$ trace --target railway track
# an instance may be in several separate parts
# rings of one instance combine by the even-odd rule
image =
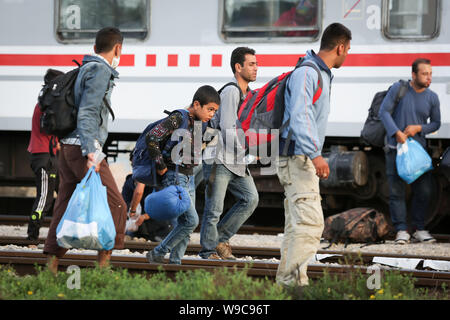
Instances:
[[[283,228],[246,225],[243,225],[238,232],[238,234],[248,234],[271,235],[276,235],[281,234],[284,232]],[[0,215],[0,225],[23,225],[28,224],[29,218],[28,216],[16,215]],[[433,234],[433,236],[438,242],[445,243],[450,243],[450,235],[446,234]],[[44,217],[42,226],[48,227],[51,221],[51,217]],[[199,225],[194,232],[200,232],[200,226]],[[388,240],[393,240],[392,238]]]
[[[323,258],[328,262],[333,262],[348,261],[357,264],[367,264],[371,263],[374,257],[379,257],[411,259],[432,260],[450,261],[450,256],[430,256],[402,254],[367,252],[354,252],[338,250],[321,249],[317,251],[317,255],[326,255],[330,257]],[[238,257],[245,257],[250,256],[257,259],[272,259],[270,258],[280,259],[280,248],[255,247],[233,246],[233,254]],[[45,238],[41,238],[36,242],[28,240],[23,237],[0,236],[0,245],[11,245],[9,244],[20,246],[39,245],[43,245],[45,241]],[[158,245],[158,242],[125,241],[124,249],[142,253],[142,252],[151,250]],[[187,246],[186,254],[195,255],[199,253],[201,249],[200,244],[191,244]]]
[[[207,260],[190,258],[186,259],[182,259],[182,265],[175,265],[167,264],[167,259],[165,264],[160,264],[148,263],[145,257],[114,255],[111,258],[111,265],[116,268],[125,268],[132,272],[139,272],[156,273],[162,270],[172,276],[178,271],[200,270],[213,271],[219,268],[224,268],[237,271],[246,270],[248,275],[254,277],[266,277],[273,280],[275,279],[278,263],[274,262],[261,262],[255,261],[249,262],[225,260]],[[39,252],[15,251],[0,251],[0,264],[7,264],[13,266],[16,271],[20,274],[31,274],[35,273],[35,265],[43,266],[46,262],[46,256]],[[405,270],[398,270],[402,274],[407,274],[413,276],[416,280],[416,286],[435,287],[439,287],[443,284],[450,285],[450,272],[440,272],[424,270],[417,271]],[[331,265],[314,264],[308,266],[308,276],[312,279],[316,279],[322,277],[326,271],[329,275],[337,275],[343,277],[348,276],[356,270],[358,270],[363,274],[367,274],[367,267],[363,266]],[[96,259],[96,254],[66,254],[60,261],[61,270],[71,265],[76,265],[80,267],[94,267]]]
[[[203,269],[211,271],[220,267],[233,268],[240,270],[247,268],[248,276],[275,278],[278,262],[270,259],[280,259],[279,248],[244,247],[233,246],[233,253],[238,257],[252,257],[252,261],[246,260],[229,261],[206,260],[195,258],[182,259],[182,266],[166,264],[161,265],[148,263],[144,256],[138,257],[130,255],[112,255],[112,267],[128,268],[131,272],[139,272],[146,271],[152,273],[157,272],[162,265],[163,270],[170,274],[180,271]],[[375,257],[403,259],[437,260],[450,261],[450,257],[407,255],[380,253],[354,252],[331,250],[319,250],[316,257],[320,258],[320,263],[336,263],[340,265],[309,265],[308,270],[309,276],[314,279],[323,276],[325,269],[331,274],[339,274],[344,276],[356,268],[360,268],[361,272],[365,273]],[[45,265],[46,261],[46,256],[40,252],[21,250],[1,250],[0,255],[0,264],[12,264],[19,273],[25,274],[34,272],[34,264]],[[430,270],[400,270],[401,273],[409,274],[416,278],[418,286],[439,286],[444,283],[450,286],[450,272],[445,272]],[[93,266],[97,256],[91,254],[66,254],[60,264],[63,268],[73,264],[82,267],[88,267]],[[125,241],[125,249],[141,253],[152,249],[159,243],[149,242]],[[36,243],[21,237],[0,237],[0,245],[13,244],[19,246],[25,246]],[[186,255],[197,255],[201,248],[200,245],[192,244],[187,247]],[[38,244],[43,245],[45,239],[40,238]],[[266,259],[264,260],[253,260],[254,259]],[[420,263],[417,268],[421,268]]]

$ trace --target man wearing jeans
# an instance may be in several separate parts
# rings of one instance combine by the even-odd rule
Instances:
[[[386,129],[387,135],[387,145],[385,149],[386,169],[389,187],[389,203],[391,219],[397,232],[395,241],[399,244],[405,244],[411,239],[407,230],[406,217],[407,213],[405,197],[406,189],[405,183],[398,175],[396,165],[397,143],[405,143],[407,138],[411,137],[421,144],[425,149],[426,145],[425,135],[438,130],[440,126],[440,105],[438,95],[429,89],[432,78],[431,62],[427,59],[419,58],[412,63],[412,79],[409,83],[407,93],[395,107],[395,98],[401,84],[394,84],[388,92],[380,107],[379,115]],[[416,241],[427,242],[432,242],[436,241],[425,228],[424,218],[429,208],[432,190],[432,175],[430,171],[424,174],[411,184],[412,194],[411,215],[414,232],[413,237]]]
[[[211,164],[204,163],[203,168],[204,177],[207,184],[205,192],[205,204],[200,233],[200,241],[202,248],[199,254],[203,259],[234,259],[229,242],[230,238],[235,234],[257,207],[259,199],[256,187],[244,161],[245,151],[242,139],[239,139],[236,133],[237,112],[239,106],[249,91],[248,84],[256,79],[257,69],[258,69],[254,50],[246,47],[239,47],[232,51],[231,66],[234,76],[233,81],[220,90],[221,100],[221,105],[218,112],[211,122],[212,126],[219,131],[219,143],[216,156],[215,163]],[[218,222],[223,212],[224,202],[227,189],[238,200]]]
[[[317,90],[319,77],[317,72],[310,66],[303,66],[298,68],[293,72],[288,80],[285,95],[285,110],[283,122],[290,121],[286,129],[282,131],[280,141],[280,149],[282,153],[279,158],[278,177],[285,191],[285,225],[284,236],[281,248],[281,258],[277,272],[276,279],[277,283],[285,286],[298,285],[302,286],[308,285],[307,268],[308,261],[317,253],[324,225],[319,186],[319,179],[327,179],[329,174],[329,168],[327,163],[321,155],[322,148],[324,141],[327,121],[330,108],[330,94],[332,75],[331,68],[339,68],[344,62],[350,48],[351,32],[344,25],[337,23],[333,23],[326,28],[321,39],[320,51],[316,54],[311,50],[307,52],[305,59],[309,62],[315,64],[320,71],[323,81],[322,93],[317,101],[313,102],[314,94]],[[287,143],[287,154],[283,154]]]

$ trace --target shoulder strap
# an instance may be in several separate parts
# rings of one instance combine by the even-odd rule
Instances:
[[[244,95],[241,89],[237,83],[231,81],[226,84],[218,90],[219,96],[221,93],[226,87],[231,86],[236,86],[234,87],[238,88],[240,96],[240,105],[244,100]]]
[[[317,73],[318,75],[318,87],[314,94],[313,99],[313,104],[318,100],[322,92],[323,88],[323,79],[321,75],[321,73],[318,67],[313,63],[309,61],[304,61],[304,59],[302,58],[300,58],[295,68],[295,69],[306,66],[313,68]]]
[[[108,89],[107,89],[103,98],[103,101],[105,104],[112,117],[112,121],[116,120],[115,119],[115,115],[109,103],[106,98],[107,93],[109,90],[109,82],[108,84]],[[85,65],[89,63],[93,62],[95,61],[89,61],[81,65],[77,60],[73,59],[72,61],[77,64],[79,68],[80,68]],[[102,120],[101,118],[101,122],[100,126],[102,124]],[[113,78],[112,74],[111,77],[112,78]]]
[[[408,90],[408,85],[409,87],[408,81],[403,80],[399,80],[400,83],[400,87],[397,93],[395,102],[396,106],[400,101],[406,94]]]

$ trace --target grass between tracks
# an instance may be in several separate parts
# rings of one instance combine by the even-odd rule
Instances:
[[[75,300],[79,299],[88,300],[156,299],[167,300],[222,300],[252,299],[261,300],[372,300],[449,299],[448,288],[426,289],[414,287],[414,279],[396,272],[388,272],[384,273],[378,289],[371,290],[367,289],[367,276],[357,271],[342,279],[328,274],[318,280],[310,280],[310,285],[301,289],[294,287],[287,289],[280,287],[272,281],[267,279],[257,279],[247,276],[246,271],[231,271],[224,269],[219,269],[213,272],[200,271],[178,272],[174,280],[170,278],[162,271],[154,275],[140,274],[131,274],[125,269],[97,268],[88,268],[80,269],[79,278],[76,272],[71,273],[59,272],[57,278],[44,268],[37,267],[37,275],[19,276],[10,266],[0,266],[0,299],[27,300],[33,299],[42,300],[58,300],[62,299]]]

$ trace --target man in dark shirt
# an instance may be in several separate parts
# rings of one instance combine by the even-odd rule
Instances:
[[[407,229],[406,218],[405,183],[398,175],[396,165],[397,143],[405,143],[408,137],[412,137],[426,149],[425,135],[438,130],[441,124],[439,99],[436,93],[429,89],[432,78],[431,60],[419,58],[412,63],[412,78],[409,82],[408,92],[395,107],[395,98],[401,83],[394,84],[388,92],[380,108],[379,115],[386,129],[387,134],[386,159],[386,169],[389,186],[389,203],[391,218],[397,232],[396,243],[405,244],[411,239]],[[414,232],[413,237],[416,241],[427,242],[435,242],[434,238],[424,228],[424,218],[429,208],[431,193],[432,176],[431,172],[427,172],[411,184],[412,192],[411,215]]]

